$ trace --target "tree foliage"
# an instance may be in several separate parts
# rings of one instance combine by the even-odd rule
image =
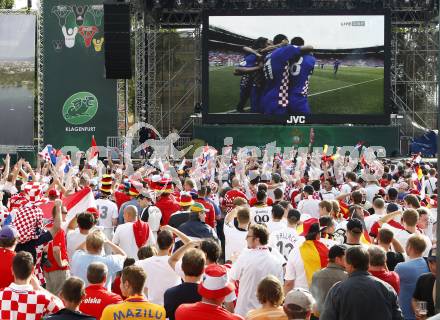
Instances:
[[[12,9],[14,5],[14,0],[0,0],[0,9]]]

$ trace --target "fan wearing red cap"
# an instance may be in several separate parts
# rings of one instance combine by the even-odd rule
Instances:
[[[222,304],[226,296],[235,290],[234,284],[228,281],[227,270],[223,265],[212,264],[206,267],[202,282],[199,284],[198,291],[202,298],[201,302],[190,304],[183,304],[176,310],[175,317],[176,320],[184,320],[188,319],[197,320],[210,320],[214,319],[219,320],[233,320],[244,319],[243,317],[233,314],[222,308]]]

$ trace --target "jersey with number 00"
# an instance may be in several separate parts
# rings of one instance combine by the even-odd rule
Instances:
[[[271,216],[272,208],[271,206],[259,207],[255,206],[250,208],[251,218],[251,222],[256,222],[254,223],[260,224],[269,222]]]
[[[112,219],[117,219],[118,217],[118,212],[117,205],[112,201],[108,199],[97,199],[96,202],[98,209],[99,214],[98,225],[107,229],[108,228],[113,228]]]
[[[313,72],[316,60],[313,56],[309,55],[300,56],[298,61],[290,65],[290,79],[289,96],[289,100],[295,94],[301,95],[305,97],[308,95],[309,79]]]

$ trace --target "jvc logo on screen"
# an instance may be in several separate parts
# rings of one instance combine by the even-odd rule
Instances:
[[[306,122],[306,117],[304,116],[290,116],[288,120],[287,119],[287,124],[305,124]]]

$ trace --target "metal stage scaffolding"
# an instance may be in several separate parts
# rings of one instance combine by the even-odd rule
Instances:
[[[437,56],[439,45],[437,18],[438,14],[437,1],[413,0],[340,1],[314,0],[246,1],[240,0],[210,1],[156,1],[151,0],[135,6],[138,10],[142,8],[142,12],[133,12],[138,18],[141,14],[143,19],[137,19],[135,30],[135,80],[136,86],[135,121],[144,120],[153,125],[165,136],[172,131],[178,132],[181,136],[191,137],[193,123],[200,122],[200,117],[190,117],[201,104],[201,11],[207,8],[244,10],[255,8],[324,9],[353,9],[366,10],[386,8],[391,11],[392,25],[391,106],[392,112],[403,116],[392,122],[400,126],[401,134],[409,138],[418,135],[426,129],[434,129],[437,125],[436,120],[438,97],[436,88],[438,81],[436,74]],[[145,36],[141,37],[141,29]]]

